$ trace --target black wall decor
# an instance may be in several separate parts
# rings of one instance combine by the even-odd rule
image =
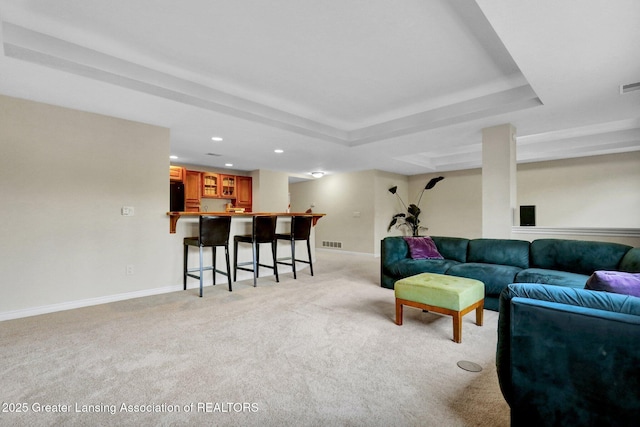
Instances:
[[[535,205],[520,205],[520,226],[535,226],[536,224]]]

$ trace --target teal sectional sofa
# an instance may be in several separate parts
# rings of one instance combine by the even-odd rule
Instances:
[[[584,288],[586,281],[593,272],[599,270],[614,270],[635,273],[640,273],[640,248],[615,243],[561,239],[539,239],[532,242],[510,239],[469,239],[453,237],[431,236],[444,259],[411,259],[408,243],[401,237],[394,236],[383,239],[381,243],[381,286],[392,290],[397,280],[417,274],[430,272],[470,278],[482,281],[485,285],[485,308],[498,311],[499,294],[511,283],[540,283],[575,288]]]

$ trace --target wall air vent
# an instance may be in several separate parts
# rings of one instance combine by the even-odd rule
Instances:
[[[633,91],[640,90],[640,82],[635,82],[637,83],[633,83],[624,85],[620,85],[620,94],[625,94]]]
[[[341,249],[342,247],[342,242],[332,241],[322,241],[322,247],[324,248]]]

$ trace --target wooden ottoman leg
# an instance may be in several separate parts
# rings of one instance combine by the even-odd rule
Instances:
[[[398,325],[402,325],[403,323],[403,306],[401,302],[396,297],[396,324]]]
[[[453,319],[453,338],[454,342],[459,343],[461,342],[462,324],[462,317],[460,312],[454,312],[452,313]]]
[[[476,324],[479,326],[483,326],[483,312],[484,300],[481,300],[476,310]]]

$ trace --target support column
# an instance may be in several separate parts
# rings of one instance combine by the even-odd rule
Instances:
[[[482,234],[486,238],[502,238],[507,239],[511,238],[514,214],[517,202],[516,173],[516,128],[510,124],[503,124],[482,130]]]

